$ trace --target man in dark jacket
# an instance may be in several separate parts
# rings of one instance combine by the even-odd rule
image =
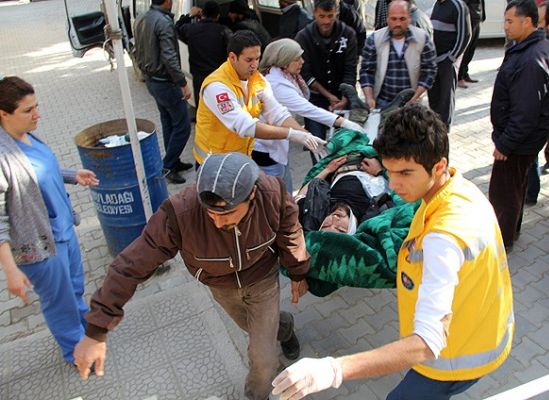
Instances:
[[[279,0],[279,4],[282,14],[279,20],[279,37],[293,39],[299,31],[312,21],[312,17],[301,5],[297,0]]]
[[[270,43],[272,38],[269,33],[257,18],[257,16],[254,11],[249,9],[247,0],[235,0],[229,4],[229,8],[228,17],[232,23],[230,27],[233,31],[244,30],[250,30],[255,33],[260,40],[262,50]]]
[[[431,19],[433,27],[433,37],[437,58],[437,74],[433,85],[428,92],[430,108],[439,114],[442,119],[450,129],[455,107],[455,92],[457,84],[457,65],[459,58],[465,50],[470,40],[471,34],[471,26],[468,8],[462,0],[437,0],[433,8]]]
[[[355,31],[337,19],[337,0],[315,0],[314,16],[315,20],[297,34],[295,40],[300,44],[304,51],[303,55],[304,63],[302,67],[301,74],[311,90],[310,102],[317,106],[331,111],[346,109],[349,100],[341,94],[339,87],[341,83],[346,83],[354,87],[356,83],[357,67],[357,44]],[[317,137],[324,139],[326,134],[326,126],[305,118],[305,126],[307,130]]]
[[[357,43],[357,50],[359,56],[361,51],[364,46],[366,38],[366,29],[363,18],[357,9],[352,5],[340,0],[336,0],[339,4],[339,12],[338,19],[354,30],[356,35]]]
[[[180,40],[188,45],[190,71],[193,76],[193,87],[195,104],[198,105],[199,94],[202,83],[206,77],[220,66],[227,59],[227,46],[232,33],[227,27],[218,23],[220,12],[219,4],[215,1],[211,0],[205,3],[203,9],[195,6],[191,8],[190,13],[186,15],[182,15],[176,25]],[[198,21],[194,21],[196,17],[201,17]]]
[[[520,232],[527,181],[527,172],[546,142],[549,134],[549,43],[545,38],[545,32],[537,30],[538,14],[534,0],[512,0],[507,6],[505,14],[505,31],[508,39],[516,43],[507,50],[495,82],[491,106],[491,119],[493,127],[492,138],[495,145],[494,154],[494,161],[489,188],[489,199],[493,206],[502,232],[505,246],[509,251]]]
[[[198,172],[197,184],[169,198],[150,219],[141,236],[120,253],[110,266],[103,285],[92,297],[90,311],[86,316],[88,324],[83,338],[75,350],[75,359],[82,378],[86,379],[94,362],[97,375],[102,376],[106,350],[106,336],[122,319],[124,305],[132,296],[138,284],[150,277],[159,265],[180,253],[189,272],[200,282],[208,286],[214,298],[236,323],[249,334],[249,371],[246,381],[245,395],[252,400],[266,400],[272,387],[271,381],[279,365],[276,341],[280,341],[286,358],[295,359],[299,356],[299,343],[293,331],[293,318],[291,314],[279,311],[280,290],[278,277],[279,263],[287,269],[291,279],[292,302],[297,303],[300,296],[306,293],[308,288],[305,278],[310,263],[301,226],[298,221],[298,209],[280,179],[260,174],[258,165],[240,152],[209,155]]]
[[[186,101],[191,97],[191,92],[181,68],[178,39],[171,12],[172,0],[152,0],[151,8],[137,19],[135,26],[135,58],[140,69],[143,72],[148,90],[155,100],[160,114],[165,151],[163,166],[167,173],[166,177],[170,183],[182,184],[186,181],[178,172],[192,168],[192,164],[181,162],[179,158],[190,136],[190,125]]]
[[[470,16],[471,26],[471,39],[464,53],[458,72],[458,86],[462,88],[466,88],[468,87],[467,83],[476,83],[478,80],[471,78],[468,73],[468,64],[472,61],[477,45],[479,39],[480,29],[480,24],[486,20],[485,8],[485,4],[484,0],[464,0],[468,7]]]

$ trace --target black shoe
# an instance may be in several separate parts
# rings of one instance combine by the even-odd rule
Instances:
[[[380,113],[381,115],[381,119],[383,120],[392,112],[402,107],[410,100],[411,100],[415,93],[415,90],[411,89],[404,89],[396,95],[394,99],[385,107],[381,109]]]
[[[192,169],[194,164],[182,162],[178,162],[178,163],[174,169],[175,172],[180,172]]]
[[[361,100],[355,87],[349,84],[345,83],[341,83],[339,88],[343,96],[345,96],[349,101],[349,105],[348,109],[367,109],[366,104]]]
[[[165,177],[169,183],[178,184],[182,184],[186,182],[185,178],[179,175],[178,171],[174,171],[165,170],[164,169]]]
[[[549,173],[549,162],[547,163],[546,163],[542,166],[540,168],[540,174],[544,175],[548,173]]]
[[[477,83],[480,81],[472,78],[468,75],[464,77],[463,80],[469,83]]]
[[[535,199],[526,198],[525,201],[525,205],[532,206],[537,204],[537,200]]]
[[[296,335],[292,329],[292,333],[289,339],[285,341],[280,343],[284,356],[289,360],[295,360],[299,357],[300,353],[300,345]]]

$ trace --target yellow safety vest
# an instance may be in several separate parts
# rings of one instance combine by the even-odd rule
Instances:
[[[235,132],[227,128],[204,103],[201,95],[197,111],[193,154],[197,163],[202,163],[205,157],[211,153],[241,152],[250,156],[253,148],[254,139],[250,137],[241,137]],[[207,85],[213,82],[219,82],[225,84],[236,96],[241,108],[247,112],[254,118],[258,118],[263,109],[263,103],[259,98],[260,93],[266,86],[266,82],[259,72],[255,72],[247,81],[247,99],[245,96],[241,81],[231,64],[228,60],[204,80],[201,89],[201,93]],[[230,110],[233,106],[226,101],[222,93],[216,99],[218,106]]]
[[[477,187],[450,168],[451,177],[428,203],[423,202],[414,217],[408,235],[399,252],[397,275],[397,289],[400,331],[402,338],[414,333],[414,317],[419,287],[422,281],[423,263],[422,240],[428,233],[437,232],[453,236],[463,251],[465,260],[459,272],[459,282],[456,286],[452,306],[452,315],[446,347],[441,351],[439,358],[414,366],[414,370],[429,378],[443,381],[477,379],[497,369],[507,357],[511,349],[514,326],[512,299],[512,290],[506,255],[499,227],[491,205]]]

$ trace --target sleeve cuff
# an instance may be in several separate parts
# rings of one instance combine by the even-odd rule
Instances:
[[[91,338],[100,342],[106,342],[108,330],[104,328],[88,323],[85,331],[85,335]]]
[[[305,279],[306,279],[307,275],[305,274],[296,275],[294,274],[289,274],[289,276],[292,281],[297,281],[295,282],[301,281]]]

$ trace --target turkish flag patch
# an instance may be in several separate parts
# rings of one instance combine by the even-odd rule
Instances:
[[[229,101],[229,97],[228,93],[224,92],[216,95],[216,102],[219,103],[225,102]]]

